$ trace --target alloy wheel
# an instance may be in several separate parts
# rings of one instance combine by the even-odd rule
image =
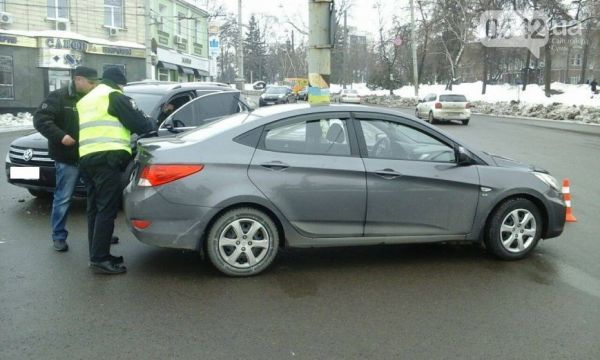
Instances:
[[[537,231],[537,226],[535,217],[528,209],[515,209],[506,216],[502,222],[500,230],[500,239],[503,246],[506,250],[512,253],[520,253],[528,249],[533,244]]]
[[[223,260],[230,266],[240,269],[248,268],[260,263],[267,256],[271,241],[267,229],[259,222],[253,219],[247,218],[243,218],[234,220],[224,227],[218,239],[218,247],[219,253]]]

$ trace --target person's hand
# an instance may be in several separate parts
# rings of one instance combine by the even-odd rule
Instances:
[[[62,144],[66,146],[72,146],[76,144],[76,142],[69,134],[65,135],[61,141]]]

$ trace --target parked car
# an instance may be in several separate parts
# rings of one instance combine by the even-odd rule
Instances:
[[[440,121],[448,122],[452,120],[457,120],[461,121],[463,125],[468,125],[471,115],[470,107],[472,107],[464,95],[452,93],[436,94],[432,93],[427,95],[419,101],[416,107],[415,114],[416,118],[425,118],[429,123],[434,124]]]
[[[361,102],[361,98],[356,89],[342,89],[336,99],[338,103],[351,103],[360,104]]]
[[[296,96],[293,92],[292,89],[286,86],[268,86],[264,93],[260,95],[259,100],[259,105],[260,107],[264,106],[297,102]]]
[[[306,86],[298,92],[298,100],[308,101],[308,86]]]
[[[214,266],[226,275],[247,276],[260,273],[272,263],[281,247],[314,247],[458,241],[484,242],[487,249],[501,259],[520,259],[530,254],[540,240],[558,236],[563,231],[566,209],[558,182],[544,170],[477,150],[437,128],[389,109],[354,105],[333,105],[312,107],[306,103],[259,109],[249,114],[238,114],[226,117],[175,137],[141,140],[132,179],[124,191],[124,207],[127,224],[141,242],[163,247],[190,249],[205,252]]]
[[[207,121],[211,121],[217,117],[250,110],[249,106],[240,99],[240,92],[226,85],[214,83],[170,83],[151,81],[128,84],[125,88],[124,93],[133,98],[140,109],[151,118],[160,119],[159,136],[163,136],[180,132],[191,129]],[[25,188],[33,195],[37,197],[51,196],[55,187],[55,174],[54,161],[49,157],[47,143],[47,139],[37,132],[13,140],[6,157],[6,175],[9,183]],[[10,170],[14,167],[26,167],[32,170],[31,174],[24,175]],[[85,188],[81,179],[76,186],[76,196],[85,196]],[[164,113],[165,104],[172,104],[172,109],[168,113]],[[125,185],[130,175],[126,172],[123,181]]]

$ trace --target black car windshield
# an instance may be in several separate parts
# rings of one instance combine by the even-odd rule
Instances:
[[[146,115],[150,116],[153,110],[159,103],[164,94],[139,93],[125,90],[124,93],[133,99],[140,110],[142,110]]]
[[[439,101],[442,102],[467,102],[467,100],[465,96],[463,95],[440,95],[439,97]]]
[[[265,93],[268,94],[285,94],[286,92],[286,88],[284,87],[269,87],[266,91]]]

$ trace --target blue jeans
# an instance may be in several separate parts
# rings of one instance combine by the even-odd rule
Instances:
[[[73,194],[79,177],[79,170],[77,166],[75,166],[59,162],[55,162],[56,176],[56,187],[53,200],[51,217],[52,235],[52,240],[66,240],[68,233],[65,227],[71,200]]]

